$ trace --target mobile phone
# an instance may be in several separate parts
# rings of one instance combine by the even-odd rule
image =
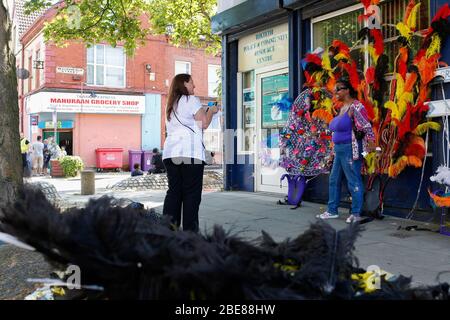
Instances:
[[[209,102],[208,103],[208,107],[218,106],[216,105],[218,105],[217,101],[211,101]]]

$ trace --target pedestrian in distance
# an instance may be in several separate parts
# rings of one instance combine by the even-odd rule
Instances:
[[[166,171],[162,158],[162,154],[160,153],[158,148],[154,148],[152,152],[153,154],[152,158],[151,163],[153,166],[153,168],[149,169],[148,174],[154,174],[163,173]]]
[[[137,176],[142,176],[144,174],[142,170],[140,169],[140,165],[137,163],[135,163],[133,167],[133,170],[131,174],[132,177]]]
[[[32,150],[32,154],[33,174],[38,175],[42,175],[43,171],[44,159],[44,155],[43,153],[44,149],[44,145],[41,140],[42,140],[42,136],[37,136],[37,141],[33,143],[31,148]]]
[[[199,98],[194,96],[195,84],[190,74],[178,74],[173,79],[169,91],[166,112],[166,124],[167,136],[164,146],[163,162],[167,172],[169,186],[164,203],[163,214],[170,216],[172,222],[175,227],[179,228],[182,222],[183,230],[197,232],[199,231],[198,211],[201,200],[205,159],[205,149],[203,141],[203,130],[209,128],[213,115],[219,112],[219,107],[215,106],[208,108],[203,108]]]

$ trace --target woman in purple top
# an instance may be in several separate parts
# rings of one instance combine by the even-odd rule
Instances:
[[[317,218],[324,219],[338,218],[338,211],[341,195],[341,182],[343,175],[345,175],[352,198],[351,214],[346,221],[348,223],[357,222],[361,220],[360,216],[363,204],[364,186],[362,179],[361,171],[363,160],[362,154],[374,150],[374,134],[365,109],[361,102],[356,99],[357,93],[348,81],[344,80],[338,80],[335,89],[335,95],[337,100],[343,103],[339,113],[330,123],[330,129],[333,133],[332,140],[334,144],[334,159],[332,168],[329,179],[329,195],[328,210],[317,216]],[[363,137],[356,136],[353,127],[359,132],[362,133]]]

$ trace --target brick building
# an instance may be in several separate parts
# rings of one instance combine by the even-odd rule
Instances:
[[[171,80],[177,73],[191,73],[196,85],[196,94],[205,103],[215,99],[214,89],[217,84],[216,70],[220,68],[220,57],[207,55],[201,49],[173,47],[166,36],[149,36],[144,47],[138,48],[133,57],[127,57],[120,45],[114,48],[106,44],[97,44],[90,47],[81,42],[73,41],[64,49],[49,43],[45,43],[43,37],[43,24],[55,15],[55,9],[50,9],[36,17],[22,22],[21,28],[27,30],[19,33],[16,53],[17,67],[30,71],[30,78],[19,81],[19,102],[21,109],[21,130],[34,140],[37,135],[41,135],[45,138],[55,134],[55,122],[58,128],[56,134],[60,145],[65,145],[69,154],[78,155],[83,159],[86,167],[95,167],[95,149],[103,147],[123,148],[124,163],[128,163],[128,151],[137,149],[150,150],[155,147],[162,148],[164,140],[164,119],[166,98]],[[219,130],[217,122],[209,131],[218,133],[208,141],[207,147],[215,151],[219,151]],[[23,1],[15,1],[16,5],[23,5]],[[13,20],[15,24],[21,23],[20,19]]]

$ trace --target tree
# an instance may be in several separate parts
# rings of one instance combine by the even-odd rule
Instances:
[[[221,50],[221,39],[219,36],[212,34],[211,27],[211,17],[215,14],[217,7],[217,0],[202,0],[190,1],[168,0],[150,0],[150,13],[151,21],[154,32],[161,34],[166,33],[170,35],[170,41],[176,45],[192,45],[196,47],[206,48],[207,52],[218,55]]]
[[[146,38],[152,32],[161,34],[169,32],[171,41],[177,45],[187,44],[207,49],[210,53],[220,53],[220,38],[211,34],[210,17],[214,14],[217,0],[193,0],[188,2],[173,0],[66,0],[54,5],[51,10],[55,10],[55,15],[53,19],[45,23],[44,34],[46,41],[52,41],[57,45],[64,46],[71,40],[78,40],[91,44],[98,42],[107,42],[113,47],[120,43],[124,47],[127,54],[132,55],[138,46],[144,44]],[[0,205],[14,199],[14,194],[22,183],[22,172],[19,148],[19,128],[17,82],[15,67],[15,59],[10,49],[11,33],[11,26],[4,0],[2,0],[0,8],[0,62]],[[52,6],[56,1],[52,0],[27,0],[26,5],[26,12],[31,12]]]
[[[18,102],[17,83],[15,67],[15,58],[11,50],[11,24],[5,3],[1,0],[0,5],[0,102],[0,205],[6,202],[13,200],[18,188],[22,183],[22,163],[20,155]]]

